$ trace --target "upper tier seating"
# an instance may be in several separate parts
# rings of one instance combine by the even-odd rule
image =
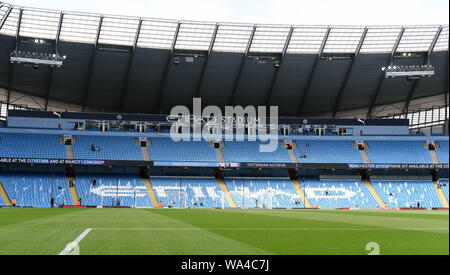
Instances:
[[[377,201],[374,199],[366,185],[364,185],[361,181],[351,180],[328,180],[306,179],[304,183],[301,181],[301,188],[303,188],[307,198],[313,207],[317,205],[321,208],[377,208]]]
[[[420,207],[422,208],[443,207],[441,202],[438,196],[432,181],[372,181],[372,185],[382,200],[391,208],[402,208],[417,207],[417,203],[420,202]]]
[[[428,150],[423,148],[422,142],[412,141],[368,141],[369,146],[366,150],[367,154],[369,157],[372,163],[387,163],[402,164],[400,163],[409,164],[421,164],[432,163],[432,159]]]
[[[169,138],[151,138],[152,144],[148,149],[151,160],[158,161],[194,161],[217,162],[218,160],[214,148],[210,147],[207,142],[203,141],[185,141],[175,142]]]
[[[182,207],[186,204],[186,207],[193,208],[222,208],[222,201],[225,208],[229,208],[230,206],[226,200],[222,195],[222,190],[220,186],[214,178],[188,178],[156,177],[151,177],[150,181],[153,187],[157,200],[162,202],[165,207],[169,206],[177,208]],[[201,202],[204,206],[199,206]],[[198,206],[194,206],[196,202]]]
[[[120,206],[125,206],[134,207],[136,198],[136,207],[153,207],[145,185],[138,176],[116,175],[93,175],[77,175],[75,186],[79,197],[81,197],[83,205],[94,206],[116,206],[117,199],[120,199]],[[94,186],[91,180],[96,179],[96,183]]]
[[[51,197],[53,196],[55,204],[73,205],[73,202],[70,193],[66,177],[62,174],[57,174],[53,175],[47,174],[29,174],[9,173],[7,174],[0,174],[0,178],[7,194],[11,201],[15,198],[17,202],[17,206],[34,207],[50,207],[51,201]]]
[[[29,157],[37,158],[64,159],[67,157],[65,147],[59,140],[59,136],[55,135],[33,134],[18,134],[2,133],[0,136],[0,157],[21,158],[31,158]]]
[[[436,152],[439,163],[449,163],[449,142],[447,141],[441,141],[439,142],[440,148],[436,149]]]
[[[297,146],[294,150],[298,160],[301,163],[323,163],[327,162],[332,163],[365,163],[359,151],[351,146],[353,144],[349,141],[333,141],[325,140],[323,141],[296,141]],[[302,158],[304,152],[306,154],[306,158]]]
[[[101,136],[76,136],[76,143],[72,144],[75,159],[100,160],[144,160],[140,146],[135,144],[135,138],[131,137]],[[95,147],[100,147],[100,151],[92,151],[91,146],[93,143]]]
[[[294,208],[304,208],[304,204],[296,191],[292,182],[290,179],[242,179],[226,178],[225,182],[232,197],[237,207],[241,207],[243,202],[246,208]]]
[[[250,142],[248,141],[225,141],[225,147],[222,148],[223,155],[225,160],[229,162],[261,162],[284,163],[290,163],[291,161],[289,154],[286,149],[278,145],[276,151],[268,153],[266,152],[260,152],[260,144],[266,144],[259,141]]]

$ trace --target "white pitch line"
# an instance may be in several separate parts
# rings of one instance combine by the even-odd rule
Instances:
[[[449,230],[449,228],[95,228],[92,230],[123,230],[146,231],[199,231],[206,230],[229,231],[383,231],[406,230],[420,230],[418,231],[427,230],[438,231],[445,230]]]
[[[84,232],[77,237],[74,241],[67,245],[65,249],[58,254],[59,255],[66,255],[77,245],[83,240],[92,229],[93,228],[87,228]]]

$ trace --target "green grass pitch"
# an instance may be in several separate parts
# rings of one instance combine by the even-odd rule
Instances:
[[[449,254],[449,211],[362,211],[306,210],[257,210],[143,209],[0,209],[0,254],[59,254],[68,244],[78,238],[87,228],[92,229],[79,243],[80,254],[137,254],[178,255],[182,254],[209,255],[252,255],[279,254],[283,255],[350,254],[367,254],[366,245],[373,242],[378,245],[380,254]]]

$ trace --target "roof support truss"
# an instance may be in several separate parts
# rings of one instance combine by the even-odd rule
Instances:
[[[408,113],[409,107],[413,96],[417,88],[418,84],[420,80],[419,79],[415,79],[407,98],[404,106],[403,113]],[[430,55],[431,55],[434,48],[441,33],[443,28],[441,25],[440,27],[436,33],[436,34],[431,44],[427,53],[427,55],[424,61],[424,65],[430,64]]]
[[[346,73],[342,86],[341,86],[339,91],[337,97],[333,111],[333,118],[335,118],[339,108],[340,102],[341,104],[342,97],[346,88],[347,87],[349,78],[353,70],[353,68],[355,61],[359,55],[362,46],[364,42],[365,38],[367,34],[368,29],[366,26],[363,33],[356,50],[353,58]]]
[[[313,66],[310,74],[308,80],[306,87],[304,90],[303,94],[299,103],[299,107],[297,113],[299,117],[302,114],[305,102],[305,101],[310,90],[310,88],[318,66],[320,60],[324,49],[328,39],[331,30],[330,26],[327,30],[321,45],[319,53],[317,56]]]
[[[266,105],[267,109],[269,109],[271,100],[272,98],[275,84],[278,77],[278,74],[283,62],[285,54],[286,54],[289,44],[291,40],[294,28],[291,26],[282,52],[280,60],[278,61],[279,63],[279,67],[275,68],[274,76],[273,77],[270,86],[266,101]]]
[[[367,118],[372,118],[372,114],[373,108],[376,103],[376,101],[383,85],[385,79],[385,75],[386,74],[382,73],[376,89],[374,94],[371,100],[366,117]],[[402,38],[405,31],[405,27],[402,27],[402,28],[397,39],[393,48],[391,54],[387,63],[392,64],[393,64],[394,56],[396,52]]]
[[[172,59],[174,54],[174,51],[178,37],[179,32],[181,24],[182,23],[178,22],[172,43],[170,52],[166,62],[164,70],[161,81],[160,82],[160,86],[157,98],[156,97],[154,108],[153,110],[161,112],[162,111],[161,107],[163,95],[167,79],[168,70]]]
[[[198,84],[197,88],[196,97],[200,97],[200,92],[204,77],[204,74],[206,70],[208,63],[210,54],[211,54],[216,38],[219,26],[220,25],[216,24],[214,31],[209,47],[207,55],[205,58],[202,68]]]
[[[141,19],[140,18],[138,25],[133,44],[132,49],[129,56],[127,66],[126,73],[121,93],[120,100],[120,111],[123,112],[125,107],[125,101],[127,89],[130,77],[131,71],[131,69],[133,65],[135,57],[135,52],[137,45],[142,25],[143,20]]]
[[[101,30],[104,16],[101,16],[100,19],[97,31],[95,43],[92,48],[91,57],[90,57],[87,80],[86,88],[85,89],[85,93],[83,101],[82,110],[85,111],[86,109],[89,93],[90,88],[92,79],[93,67],[95,59],[97,49]]]
[[[47,112],[48,109],[48,103],[51,90],[52,80],[53,78],[54,68],[53,65],[50,69],[49,75],[45,100],[45,107],[44,107]],[[63,13],[60,13],[59,23],[55,40],[55,53],[58,54],[58,47],[60,35],[62,24],[63,19],[64,15]]]
[[[248,54],[250,50],[256,30],[256,26],[254,25],[252,29],[250,37],[243,57],[241,61],[236,80],[233,86],[233,89],[229,104],[231,106],[234,104],[237,90],[240,80],[242,72],[243,69],[248,56]]]
[[[10,14],[12,10],[12,8],[13,7],[9,6],[7,11],[6,12],[4,16],[0,22],[0,29],[2,29],[2,28]]]

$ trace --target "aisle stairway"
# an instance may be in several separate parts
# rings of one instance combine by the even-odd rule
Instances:
[[[6,193],[6,192],[3,186],[1,180],[0,183],[0,196],[2,197],[3,201],[6,204],[4,205],[10,206],[12,205],[10,200]]]
[[[158,201],[155,194],[151,183],[149,178],[142,178],[141,180],[145,185],[150,198],[152,203],[155,208],[158,206]]]
[[[232,198],[228,189],[223,179],[216,179],[216,181],[220,186],[228,203],[231,207],[232,208],[236,208],[236,205]]]
[[[67,181],[69,188],[73,204],[73,205],[77,205],[77,203],[79,199],[77,191],[75,186],[76,178],[74,177],[67,177]],[[74,182],[72,187],[70,187],[70,181]]]
[[[300,182],[297,180],[292,180],[294,187],[303,203],[307,208],[312,208],[312,207],[310,203],[306,197],[305,193],[303,191],[300,186]]]
[[[364,183],[369,190],[372,195],[375,199],[381,208],[385,208],[386,204],[385,204],[377,193],[375,189],[373,187],[370,181],[368,180],[363,180],[362,182]]]
[[[433,181],[433,184],[435,188],[439,198],[444,208],[449,208],[449,204],[441,188],[438,188],[438,184],[440,184],[436,181]]]

